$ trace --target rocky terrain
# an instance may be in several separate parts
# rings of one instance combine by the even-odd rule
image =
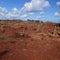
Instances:
[[[0,21],[0,60],[60,60],[60,27],[54,23],[50,23],[46,22],[45,23],[41,22],[26,22],[12,21]]]

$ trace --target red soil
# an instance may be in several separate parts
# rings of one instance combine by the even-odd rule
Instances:
[[[32,23],[28,22],[8,22],[8,26],[2,29],[4,30],[1,30],[0,28],[0,60],[60,60],[60,35],[59,37],[53,36],[51,36],[47,33],[52,32],[54,31],[54,24],[52,23],[36,23],[32,22],[34,23],[30,22]],[[0,23],[0,24],[4,23],[3,24],[5,27],[7,23],[6,22],[2,23],[4,22]],[[60,27],[58,31],[59,33],[60,31]],[[2,25],[1,26],[2,28]]]

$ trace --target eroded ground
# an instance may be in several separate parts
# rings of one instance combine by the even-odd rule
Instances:
[[[57,32],[54,36],[54,32],[55,24],[51,23],[43,23],[29,22],[19,22],[13,21],[15,22],[9,21],[5,22],[7,21],[3,21],[1,22],[0,23],[0,60],[60,60],[60,28],[57,28]]]

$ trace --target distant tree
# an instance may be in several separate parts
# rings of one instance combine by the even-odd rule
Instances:
[[[26,21],[30,22],[34,22],[34,20],[27,19],[29,20]]]
[[[29,19],[26,20],[29,22],[31,22],[31,20]]]
[[[39,20],[35,20],[35,22],[39,23],[40,21]]]

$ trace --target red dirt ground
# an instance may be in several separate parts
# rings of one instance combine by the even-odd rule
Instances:
[[[10,21],[6,22],[7,21],[4,21],[0,22],[0,60],[60,60],[60,35],[58,36],[53,36],[52,32],[54,32],[54,28],[55,24],[53,23],[43,23],[29,22],[19,22],[13,21],[15,22]],[[58,28],[57,32],[60,34],[60,28]]]

